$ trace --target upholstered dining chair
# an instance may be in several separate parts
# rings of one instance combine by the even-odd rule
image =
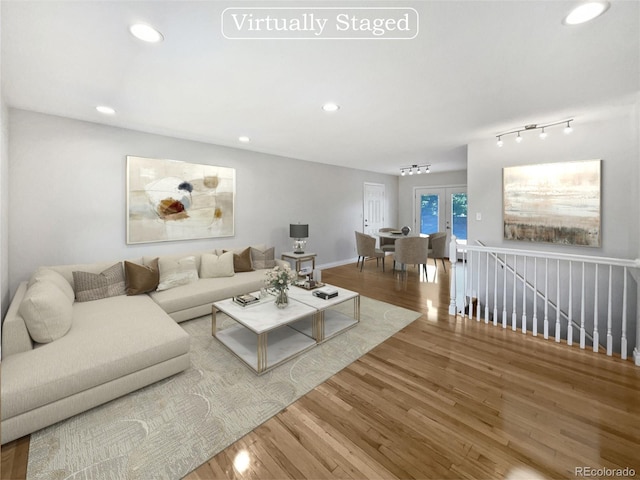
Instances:
[[[430,235],[430,247],[432,251],[430,256],[434,259],[434,263],[437,269],[437,259],[441,259],[445,273],[446,271],[446,264],[445,259],[449,260],[448,259],[447,250],[447,232],[443,231],[444,232],[438,232]]]
[[[385,252],[395,252],[395,239],[383,237],[380,237],[380,249]],[[381,233],[393,231],[397,231],[399,229],[395,228],[384,227],[379,229],[380,234]]]
[[[358,259],[357,266],[360,266],[360,271],[362,271],[366,258],[376,258],[378,265],[379,263],[379,259],[382,258],[383,273],[385,269],[385,253],[380,249],[376,248],[376,239],[369,235],[356,231],[355,230],[357,252],[358,254]]]
[[[412,264],[422,266],[426,276],[426,265],[429,254],[429,238],[416,236],[417,237],[404,237],[398,238],[395,242],[394,269],[395,272],[395,264],[398,263],[402,264],[401,271],[404,272],[406,264]]]

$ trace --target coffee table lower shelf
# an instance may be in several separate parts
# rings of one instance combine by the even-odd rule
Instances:
[[[262,374],[288,360],[316,346],[317,342],[312,338],[286,326],[268,332],[268,342],[266,333],[258,335],[240,325],[235,325],[215,333],[215,337],[240,359],[258,374]]]
[[[314,333],[312,320],[308,319],[303,319],[289,325],[290,327],[310,337],[314,337],[319,344],[344,331],[357,325],[360,320],[333,310],[322,310],[317,313],[317,333]]]

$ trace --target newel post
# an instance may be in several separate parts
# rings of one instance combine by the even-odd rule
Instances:
[[[456,288],[456,275],[457,253],[457,244],[455,235],[452,234],[449,246],[450,276],[450,297],[449,314],[454,316],[457,314],[456,309],[456,295],[457,297]]]

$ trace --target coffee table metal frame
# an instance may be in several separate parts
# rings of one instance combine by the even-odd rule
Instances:
[[[293,286],[289,291],[290,305],[284,309],[278,309],[272,299],[263,300],[257,304],[241,307],[231,299],[215,302],[212,306],[212,335],[259,375],[264,373],[319,344],[357,325],[360,320],[360,294],[336,286],[339,296],[329,299],[316,298],[310,291]],[[238,324],[218,332],[216,315],[217,311],[222,311]],[[349,300],[353,300],[353,317],[346,315],[330,308]],[[268,353],[271,347],[272,359],[270,364]],[[269,344],[269,334],[271,334],[273,342]]]
[[[213,303],[212,310],[212,335],[224,345],[242,361],[259,374],[263,373],[315,346],[317,342],[314,338],[299,332],[288,325],[305,317],[311,318],[313,332],[317,332],[316,309],[291,299],[289,306],[284,309],[278,309],[273,300],[243,307],[237,304],[231,299]],[[219,309],[239,324],[218,331],[216,314]],[[272,349],[272,361],[269,363],[269,334],[273,337]]]
[[[298,287],[292,287],[289,291],[289,297],[313,307],[317,310],[315,327],[315,333],[314,337],[318,343],[322,343],[336,335],[356,326],[360,319],[360,297],[359,293],[335,286],[327,285],[329,287],[338,290],[338,296],[328,299],[323,299],[313,295],[313,290],[308,290]],[[332,307],[350,300],[353,300],[353,316],[351,317],[330,309]],[[309,334],[309,327],[303,332]],[[298,328],[297,324],[293,324],[293,328]]]

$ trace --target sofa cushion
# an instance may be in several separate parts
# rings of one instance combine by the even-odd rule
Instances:
[[[210,278],[201,279],[194,283],[163,291],[150,292],[149,296],[165,311],[170,314],[195,307],[205,305],[240,294],[258,291],[264,286],[265,274],[264,270],[257,270],[236,274],[232,277]]]
[[[195,256],[188,256],[176,260],[172,258],[164,257],[159,257],[159,262],[160,282],[156,290],[159,291],[170,289],[181,285],[185,285],[194,282],[198,281],[198,271]]]
[[[81,271],[74,271],[73,274],[76,298],[79,302],[92,301],[104,298],[126,294],[123,268],[121,263],[117,263],[98,274]]]
[[[276,266],[275,257],[275,248],[273,247],[266,249],[261,250],[255,247],[251,247],[251,253],[252,265],[255,270],[262,269],[272,268]]]
[[[149,265],[141,265],[137,263],[126,261],[124,261],[126,281],[126,295],[136,295],[155,290],[159,283],[159,273],[158,258],[154,258]]]
[[[201,257],[200,274],[200,278],[210,278],[229,277],[234,275],[234,271],[233,252],[227,252],[219,255],[208,253],[203,253]]]
[[[62,337],[71,329],[73,314],[73,304],[68,298],[54,283],[47,280],[40,280],[28,288],[19,308],[19,313],[23,318],[32,339],[39,343],[49,343]]]
[[[235,273],[253,271],[251,259],[251,247],[248,247],[240,252],[233,252],[233,256],[234,270]],[[230,251],[231,250],[224,250],[223,253]]]
[[[75,294],[71,285],[60,273],[45,267],[40,267],[32,276],[28,284],[29,287],[33,285],[36,281],[46,280],[51,282],[63,292],[72,303],[75,298]]]
[[[54,342],[24,353],[10,356],[2,359],[2,418],[5,419],[108,382],[161,363],[189,352],[190,336],[170,318],[146,295],[132,296],[115,296],[91,302],[74,303],[73,308],[73,328],[63,337]]]

